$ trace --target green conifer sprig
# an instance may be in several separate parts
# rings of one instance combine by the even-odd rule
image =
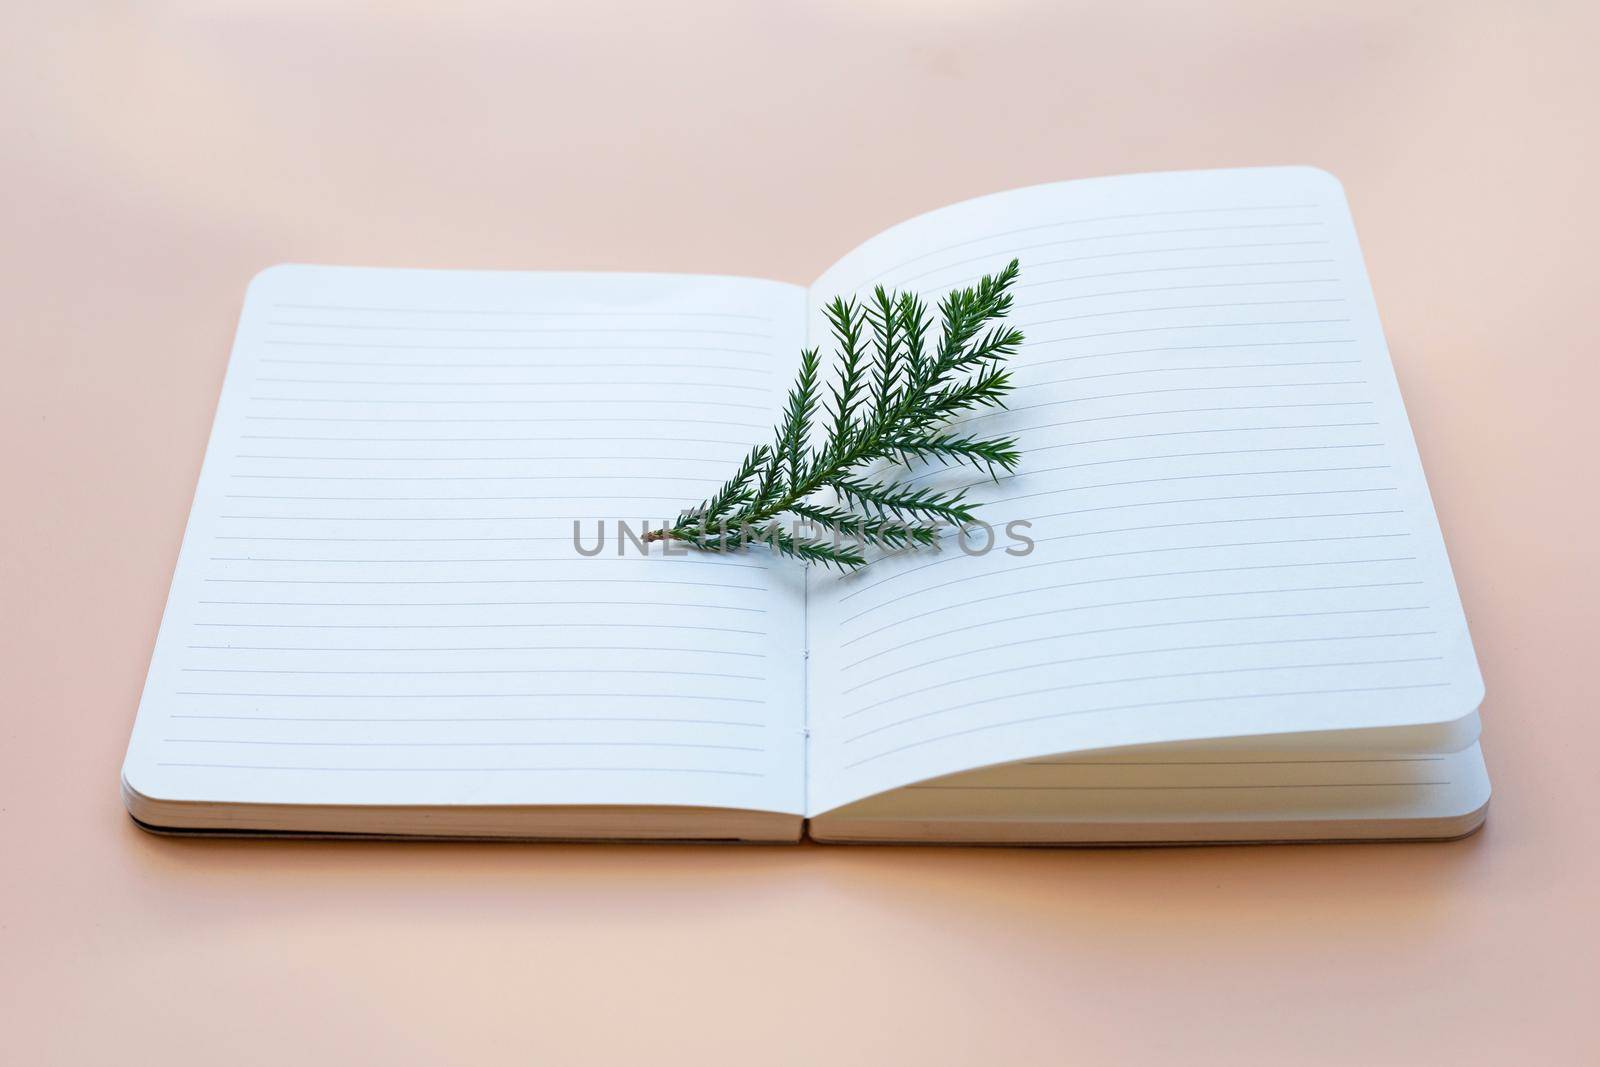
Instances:
[[[645,540],[674,540],[704,551],[733,551],[755,542],[802,561],[849,569],[865,565],[864,548],[896,550],[936,543],[941,525],[959,527],[976,518],[965,490],[935,491],[892,481],[892,467],[919,462],[972,466],[993,476],[1014,471],[1020,459],[1016,439],[953,433],[944,429],[953,419],[981,408],[1001,408],[1013,385],[1004,361],[1024,342],[1022,332],[1001,322],[1010,311],[1019,265],[1014,259],[1006,268],[942,299],[935,317],[916,293],[893,293],[879,286],[865,302],[837,297],[824,309],[838,352],[838,371],[824,385],[819,349],[806,349],[772,442],[752,447],[733,475],[712,496]],[[797,534],[796,519],[810,529]]]

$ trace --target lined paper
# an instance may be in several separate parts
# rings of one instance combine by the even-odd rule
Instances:
[[[832,292],[865,293],[876,282],[937,298],[1018,256],[1023,266],[1013,317],[1028,339],[1014,363],[1017,389],[1009,410],[967,419],[967,429],[1018,435],[1026,459],[1019,473],[992,483],[970,471],[916,471],[916,485],[969,487],[995,531],[995,549],[970,557],[951,541],[941,553],[883,560],[846,579],[813,575],[809,608],[813,812],[956,771],[1056,752],[1182,739],[1452,722],[1475,711],[1482,685],[1341,190],[1326,174],[1301,167],[1095,180],[1022,190],[948,208],[892,229],[846,257],[813,286],[812,307]],[[1022,519],[1035,547],[1025,556],[1004,529]],[[812,317],[812,343],[825,336],[825,323]]]
[[[307,804],[672,804],[800,812],[803,803],[802,588],[794,571],[753,555],[731,558],[618,555],[615,521],[662,520],[705,496],[772,423],[804,339],[803,290],[761,281],[678,276],[501,274],[282,267],[265,272],[250,289],[125,773],[138,791],[160,798]],[[591,559],[573,548],[573,520],[590,548],[602,518],[612,539]]]

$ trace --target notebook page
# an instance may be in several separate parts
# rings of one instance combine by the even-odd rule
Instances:
[[[813,306],[833,292],[861,292],[878,282],[936,297],[1018,257],[1023,267],[1013,316],[1028,338],[1014,362],[1017,389],[1008,412],[973,417],[970,428],[1018,435],[1025,461],[1017,475],[989,484],[971,471],[915,473],[916,485],[971,485],[997,540],[985,555],[946,550],[881,562],[843,580],[813,576],[809,604],[813,812],[937,775],[1052,753],[1159,741],[1446,722],[1471,714],[1481,700],[1481,681],[1342,192],[1332,177],[1306,167],[1108,178],[1033,188],[964,203],[900,225],[846,257],[813,286]],[[1005,531],[1019,519],[1032,546]]]
[[[661,520],[703,497],[771,426],[804,338],[803,289],[757,280],[680,276],[434,272],[286,266],[265,271],[250,287],[124,772],[134,789],[162,799],[291,804],[678,804],[799,812],[803,801],[802,590],[791,567],[768,568],[762,559],[618,555],[614,520]],[[593,551],[601,518],[610,537],[598,555],[580,555],[572,540]]]

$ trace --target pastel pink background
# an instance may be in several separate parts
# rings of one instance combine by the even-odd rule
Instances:
[[[8,5],[0,18],[0,372],[0,1057],[14,1063],[833,1062],[1596,1063],[1600,785],[1597,769],[1596,443],[1599,17],[1578,3],[1064,3],[844,0],[807,4],[174,2]],[[1004,187],[1113,172],[1288,162],[1324,165],[1346,182],[1488,682],[1485,747],[1497,794],[1486,831],[1458,845],[1049,852],[927,849],[427,846],[172,842],[143,835],[124,817],[115,785],[247,278],[277,260],[384,265],[706,271],[807,281],[853,243],[910,214]]]

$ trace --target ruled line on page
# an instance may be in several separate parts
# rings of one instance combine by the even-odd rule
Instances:
[[[1426,584],[1419,580],[1284,588],[1259,590],[1234,590],[1104,602],[1041,610],[992,620],[985,624],[997,626],[1006,623],[1031,620],[1055,615],[1127,607],[1235,597],[1284,595],[1311,592],[1346,592],[1358,590],[1410,587]],[[1233,622],[1280,620],[1350,615],[1390,613],[1431,610],[1430,604],[1292,612],[1228,618],[1164,620],[1103,629],[1089,632],[1102,633]],[[915,638],[876,651],[844,664],[842,670],[848,671],[880,656],[923,643],[925,638]],[[860,638],[874,636],[913,619],[905,619],[893,624],[889,624]],[[968,609],[980,601],[948,606],[934,611]],[[1016,594],[1000,594],[983,600],[1014,599]],[[1032,592],[1051,592],[1055,587],[1038,587]]]
[[[1410,531],[1378,533],[1193,545],[1163,546],[1052,559],[1041,564],[1032,564],[1027,567],[1050,566],[1132,556],[1173,552],[1353,541],[1413,536]],[[967,557],[963,555],[949,555],[897,571],[869,584],[864,584],[839,597],[841,602],[863,594],[896,580],[912,576],[938,566],[959,562]],[[1071,536],[1064,535],[1059,538],[1035,538],[1035,543],[1048,543]]]
[[[687,381],[653,381],[629,380],[605,382],[571,381],[537,381],[525,379],[507,380],[503,379],[483,381],[401,380],[327,378],[299,378],[272,376],[265,376],[254,379],[257,383],[276,384],[384,386],[403,387],[454,388],[494,388],[532,386],[550,389],[565,388],[668,388],[723,389],[762,393],[769,393],[771,387],[733,383]]]
[[[1030,338],[1026,343],[1031,346],[1036,347],[1044,345],[1148,333],[1219,329],[1237,329],[1294,326],[1344,325],[1351,320],[1347,317],[1336,318],[1214,323],[1187,323],[1102,331],[1058,337]]]
[[[550,722],[579,723],[611,722],[638,725],[692,725],[757,729],[766,729],[769,724],[757,721],[692,718],[673,718],[622,716],[397,716],[288,716],[176,713],[169,718],[188,720],[206,720],[292,722],[328,724],[385,724],[400,725],[423,724],[517,724]]]
[[[1268,248],[1296,248],[1326,245],[1328,241],[1306,241],[1226,244],[1209,246],[1190,246],[1153,249],[1134,249],[1115,252],[1044,260],[1033,259],[1027,264],[1031,270],[1099,260],[1122,259],[1133,256],[1154,256],[1198,252],[1215,252],[1233,250],[1250,250]],[[1254,266],[1258,267],[1335,262],[1331,257],[1307,260],[1287,261],[1265,261],[1254,263],[1221,263],[1209,265],[1176,265],[1156,270],[1189,270],[1204,269],[1208,266],[1217,268]],[[994,273],[992,268],[989,272],[969,275],[924,292],[970,286],[989,273]],[[1060,279],[1073,280],[1155,272],[1151,269],[1135,270],[1119,272],[1103,272]],[[998,265],[1002,255],[975,257],[969,263],[989,261]],[[1025,283],[1019,283],[1014,287],[1023,288]]]
[[[1333,256],[1309,259],[1233,262],[1177,265],[1096,272],[1043,279],[1031,279],[1014,283],[1013,290],[1019,290],[1069,284],[1076,282],[1161,273],[1196,272],[1231,269],[1258,269],[1291,266],[1324,266],[1338,262]],[[940,296],[949,289],[971,285],[981,278],[983,274],[972,274],[944,285],[913,290],[921,297]],[[1045,264],[1029,264],[1030,269]],[[1282,279],[1286,281],[1295,281],[1300,279]]]
[[[1039,519],[1085,514],[1139,507],[1164,506],[1175,504],[1204,503],[1223,501],[1272,499],[1312,496],[1344,495],[1381,492],[1398,492],[1398,486],[1302,491],[1189,498],[1134,502],[1079,509],[1038,516]]]
[[[512,645],[448,646],[431,645],[395,646],[302,646],[227,644],[191,644],[184,646],[190,650],[230,652],[253,651],[357,654],[467,653],[504,652],[627,652],[641,655],[655,653],[679,655],[684,654],[762,659],[768,658],[766,652],[639,644],[625,645]]]
[[[483,676],[578,676],[647,675],[669,677],[689,677],[752,681],[760,681],[764,676],[723,672],[677,670],[662,668],[517,668],[513,669],[439,668],[420,670],[224,667],[187,667],[180,668],[181,673],[264,675],[380,677]]]
[[[696,463],[723,466],[729,461],[720,457],[694,457],[648,456],[644,457],[517,455],[461,456],[449,455],[410,456],[388,455],[311,455],[236,453],[234,459],[258,461],[369,462],[528,462],[555,461],[570,462],[675,463]],[[653,480],[657,475],[636,474],[597,476],[613,480],[628,478]],[[580,478],[586,475],[572,475],[568,477]]]
[[[922,254],[915,260],[876,272],[877,277],[887,279],[896,275],[894,285],[904,287],[934,274],[992,260],[1022,258],[1026,254],[1100,241],[1129,242],[1151,237],[1173,237],[1188,233],[1207,234],[1266,229],[1312,229],[1326,225],[1320,218],[1304,221],[1207,227],[1133,230],[1105,234],[1064,237],[966,256],[924,269],[914,274],[902,274],[905,267],[943,253],[936,251]],[[1228,242],[1099,253],[1053,261],[1035,260],[1040,263],[1065,262],[1137,254],[1164,254],[1197,251],[1212,251],[1236,248],[1295,247],[1330,243],[1325,238],[1297,238],[1286,241]],[[990,236],[964,244],[997,239]],[[942,251],[951,251],[960,246],[953,246]]]
[[[608,608],[634,607],[639,608],[690,607],[698,610],[727,611],[766,614],[768,609],[760,606],[689,603],[635,602],[594,600],[459,601],[280,601],[203,599],[196,602],[201,605],[235,606],[354,607],[402,608],[407,607],[541,607],[578,606]]]
[[[1353,338],[1320,338],[1263,342],[1241,342],[1220,344],[1156,346],[1141,348],[1077,354],[1044,360],[1025,358],[1018,363],[1019,368],[1030,369],[1060,363],[1094,359],[1171,352],[1193,352],[1259,348],[1300,347],[1318,345],[1339,345],[1359,343]],[[1030,347],[1037,342],[1030,341],[1025,344]]]
[[[986,785],[952,786],[923,785],[906,787],[912,789],[958,791],[1082,791],[1096,792],[1289,789],[1395,788],[1423,786],[1447,786],[1453,783],[1448,779],[1408,779],[1397,781],[1371,782],[1300,783],[1191,784],[1183,785]]]
[[[1138,418],[1162,417],[1172,415],[1208,414],[1231,412],[1249,412],[1316,408],[1372,406],[1374,401],[1367,401],[1236,405],[1173,409],[1112,414],[1056,421],[1036,426],[1008,427],[1008,432],[1013,435],[1036,432],[1070,426]],[[948,429],[953,430],[965,428],[978,419],[967,418],[951,423]]]
[[[1346,473],[1391,469],[1392,464],[1371,464],[1339,467],[1283,469],[1259,471],[1222,472],[1205,474],[1170,476],[1157,478],[1127,480],[1078,486],[1071,486],[1031,493],[1011,495],[1003,499],[1007,502],[1097,489],[1188,481],[1271,476],[1291,474]]]
[[[506,362],[471,362],[459,361],[437,362],[309,359],[295,359],[279,357],[268,357],[255,361],[261,364],[305,366],[335,366],[382,369],[446,369],[454,371],[465,369],[625,369],[629,370],[654,369],[659,366],[655,361],[617,362],[603,362],[591,361],[562,363],[543,360]],[[774,371],[768,367],[753,367],[746,364],[714,364],[679,362],[675,361],[674,366],[680,369],[750,374],[770,377]]]
[[[1397,756],[1391,757],[1328,758],[1257,760],[1156,760],[1134,761],[1110,760],[1021,760],[1021,766],[1114,767],[1158,767],[1193,766],[1252,767],[1276,766],[1411,763],[1429,763],[1444,762],[1444,756]]]
[[[565,740],[561,741],[513,740],[478,741],[336,741],[233,738],[223,739],[164,737],[162,744],[197,744],[318,748],[567,748],[571,747],[688,749],[709,751],[760,752],[767,751],[761,746],[682,742]]]
[[[1147,702],[1079,709],[982,724],[966,729],[919,740],[861,758],[845,766],[849,769],[914,748],[977,733],[1058,718],[1115,711],[1146,710],[1152,708],[1233,701],[1400,691],[1448,687],[1452,684],[1447,681],[1390,686],[1234,694],[1167,701]],[[955,710],[995,701],[976,701],[940,710]]]
[[[991,252],[967,257],[925,269],[920,272],[899,277],[895,284],[904,287],[935,274],[1001,258],[1010,259],[1024,259],[1026,254],[1100,241],[1125,241],[1132,239],[1193,233],[1214,233],[1239,230],[1274,229],[1308,229],[1325,225],[1319,221],[1149,230],[1065,238],[1010,248],[1003,252]],[[1049,260],[1033,260],[1034,264],[1041,266],[1145,254],[1162,254],[1247,248],[1300,247],[1330,243],[1324,239],[1311,238],[1302,240],[1235,243],[1167,247],[1155,249],[1129,249]],[[881,273],[885,275],[899,273],[892,270]]]
[[[1235,249],[1304,248],[1328,245],[1328,240],[1298,240],[1300,241],[1228,243],[1209,245],[1180,246],[1146,249],[1130,249],[1048,259],[1034,259],[1029,264],[1030,268],[1037,269],[1065,264],[1124,258],[1136,256],[1226,251]],[[898,284],[903,285],[948,270],[958,269],[969,264],[1011,258],[1003,253],[990,253],[932,269],[900,279]]]
[[[414,399],[359,397],[351,398],[267,396],[252,396],[247,400],[260,403],[306,403],[411,406],[491,405],[517,407],[553,405],[571,406],[576,402],[568,399]],[[636,399],[612,398],[603,402],[607,406],[646,405],[653,407],[672,406],[713,407],[760,411],[768,410],[767,405],[725,401],[714,401],[698,398],[681,400],[657,397]]]
[[[670,481],[703,484],[719,484],[720,478],[690,475],[640,474],[607,475],[597,474],[482,475],[370,475],[364,474],[336,475],[272,474],[235,472],[228,474],[228,478],[242,480],[275,481],[404,482],[429,481],[609,481],[642,482]]]
[[[338,773],[363,772],[433,773],[475,773],[498,772],[523,773],[668,773],[718,775],[763,778],[767,772],[701,768],[674,768],[631,766],[559,766],[555,767],[519,766],[341,766],[157,761],[156,766],[163,767],[201,769],[304,771],[326,771]]]
[[[1176,652],[1209,651],[1342,641],[1355,641],[1436,636],[1437,630],[1413,630],[1394,632],[1320,635],[1307,637],[1236,641],[1122,650],[1066,659],[1051,659],[1049,664],[1167,654]],[[1135,627],[1113,627],[1067,632],[954,651],[877,675],[842,690],[846,694],[926,666],[998,650],[1010,650],[1028,645],[1129,630],[1154,628],[1163,625],[1146,623]],[[1220,622],[1259,621],[1284,617],[1267,615],[1185,621],[1182,625],[1211,624]],[[1006,670],[1019,670],[1046,664],[1023,664]],[[1319,613],[1299,613],[1290,617],[1305,618]],[[954,684],[967,678],[955,678],[939,684]],[[866,710],[862,708],[851,714]]]
[[[1237,282],[1203,283],[1116,290],[1105,290],[1043,300],[1030,300],[1028,305],[1033,307],[1054,303],[1072,302],[1119,296],[1208,289],[1244,288],[1270,286],[1325,284],[1340,284],[1343,280],[1337,276],[1316,278],[1260,280]]]
[[[1235,385],[1160,388],[1071,398],[1010,407],[967,418],[954,425],[963,426],[1018,413],[1068,405],[1137,397],[1183,393],[1299,388],[1324,388],[1367,385],[1362,379],[1327,382],[1282,382]],[[1271,405],[1277,407],[1353,406],[1370,405],[1371,400],[1304,404]],[[1254,405],[1235,408],[1231,410],[1258,410],[1263,408]],[[1199,409],[1204,410],[1230,410],[1226,409]]]
[[[1258,471],[1221,471],[1168,477],[1076,486],[1066,486],[1025,494],[1011,494],[997,499],[1007,502],[1066,492],[1162,482],[1260,475],[1363,471],[1390,468],[1392,464]],[[1128,459],[1018,471],[1014,473],[975,480],[952,488],[962,490],[988,487],[1039,475],[1110,463],[1134,461]],[[951,469],[959,471],[964,468],[956,467]],[[1303,451],[1290,448],[1285,451]],[[1162,458],[1184,458],[1180,457],[1157,457]]]
[[[772,334],[754,331],[729,330],[706,327],[634,327],[588,326],[560,327],[534,326],[483,327],[475,326],[437,326],[395,323],[342,323],[269,320],[263,324],[270,328],[292,327],[313,329],[398,332],[440,332],[466,334],[486,333],[577,334],[649,334],[653,336],[669,334],[692,334],[706,336],[745,337],[772,341]]]
[[[1026,382],[1026,384],[1042,387],[1110,378],[1145,375],[1244,370],[1268,370],[1290,368],[1359,365],[1364,361],[1356,359],[1331,360],[1211,365],[1188,365],[1153,367]]]
[[[351,495],[261,494],[227,493],[221,495],[228,500],[363,503],[461,502],[545,502],[596,501],[610,503],[608,510],[612,515],[625,513],[635,515],[648,504],[675,504],[681,506],[682,496],[646,496],[630,494],[472,494],[436,496],[410,494],[401,496]],[[570,510],[551,513],[527,513],[509,518],[513,520],[540,521],[571,518]],[[375,516],[382,521],[453,521],[453,516]],[[668,513],[674,513],[679,509],[673,506]]]
[[[660,622],[625,623],[621,622],[587,623],[573,622],[523,623],[339,624],[267,623],[248,622],[212,622],[194,622],[195,627],[251,629],[318,629],[385,630],[408,629],[529,629],[533,628],[554,629],[640,629],[659,630]],[[767,631],[682,624],[674,624],[674,630],[727,633],[763,637]]]
[[[572,579],[545,579],[510,577],[489,577],[466,579],[388,579],[290,579],[268,578],[229,578],[207,577],[206,582],[224,584],[301,585],[466,585],[503,584],[531,585],[572,584],[584,585],[600,583],[633,585],[642,584],[689,586],[700,588],[718,588],[756,592],[764,591],[766,587],[711,583],[694,581],[681,582],[668,580],[632,578],[620,579],[598,578]]]
[[[280,534],[214,534],[210,541],[280,541],[298,544],[324,544],[328,542],[349,542],[353,544],[458,544],[462,542],[518,542],[538,542],[543,545],[571,541],[571,536],[530,536],[526,535],[511,537],[293,537]],[[706,563],[710,566],[733,566],[739,568],[754,569],[758,566],[745,563]],[[681,563],[702,563],[702,560],[671,560],[674,567]],[[273,515],[258,515],[258,518],[278,518]],[[668,557],[653,557],[665,562]],[[323,518],[318,515],[310,515],[310,518]],[[537,520],[524,520],[531,523]]]
[[[1030,454],[1064,448],[1074,448],[1098,444],[1119,443],[1135,440],[1163,439],[1170,437],[1192,436],[1219,433],[1260,432],[1280,432],[1284,431],[1359,428],[1369,428],[1382,425],[1374,420],[1357,422],[1298,424],[1271,426],[1217,427],[1176,431],[1171,431],[1064,442],[1030,448]]]
[[[994,485],[1040,475],[1099,466],[1133,463],[1230,456],[1379,448],[1387,447],[1386,442],[1373,442],[1270,447],[1128,456],[1041,468],[1020,467],[1011,474],[997,476],[972,483],[964,488]],[[908,485],[944,474],[964,470],[962,466],[952,465],[924,472],[896,481],[895,485]]]
[[[1045,588],[1058,589],[1115,582],[1210,574],[1295,569],[1318,567],[1367,565],[1397,562],[1415,562],[1415,555],[1351,560],[1329,560],[1198,569],[1111,576],[1067,582],[1048,587],[1034,587],[1026,592],[1038,592]],[[911,597],[922,591],[914,590],[892,599],[868,607],[845,619],[847,623],[894,603]],[[988,576],[980,575],[954,580],[946,585]],[[1050,566],[1048,562],[1030,566]],[[1017,596],[1015,592],[1001,596]],[[965,607],[974,602],[970,601],[960,606]],[[924,610],[923,615],[932,613]]]
[[[1230,261],[1194,264],[1172,264],[1167,266],[1126,268],[1113,271],[1095,271],[1090,273],[1020,281],[1014,284],[1013,289],[1033,288],[1109,278],[1163,273],[1228,270],[1233,269],[1262,269],[1297,266],[1324,266],[1338,262],[1337,257],[1324,256],[1315,258]],[[983,275],[978,274],[969,276],[974,282]],[[1303,281],[1306,279],[1280,279],[1287,281]]]
[[[1320,206],[1316,204],[1292,204],[1288,205],[1263,205],[1228,207],[1204,207],[1151,212],[1128,213],[1059,220],[984,234],[983,236],[941,245],[904,261],[876,272],[875,277],[891,275],[921,260],[975,244],[1058,227],[1147,218],[1156,218],[1190,214],[1245,213],[1265,211],[1314,209]],[[873,279],[868,278],[848,290],[858,291]]]
[[[769,357],[773,354],[769,350],[699,345],[672,346],[660,345],[530,345],[436,344],[273,339],[263,339],[262,344],[277,347],[309,347],[351,349],[458,351],[512,351],[535,352],[547,351],[569,353],[576,351],[683,351]]]
[[[1111,534],[1136,533],[1158,530],[1186,530],[1195,526],[1226,526],[1250,523],[1296,522],[1321,518],[1363,518],[1381,515],[1406,515],[1402,506],[1368,512],[1325,512],[1313,515],[1246,515],[1236,518],[1210,518],[1196,522],[1168,523],[1151,523],[1145,526],[1113,526],[1104,530],[1079,530],[1074,533],[1055,534],[1049,537],[1034,537],[1034,544],[1052,544],[1057,541],[1077,541],[1078,537],[1099,537]],[[870,573],[870,568],[883,560],[875,560],[856,568],[855,574]],[[956,557],[945,557],[922,566],[900,573],[910,573],[947,560],[954,561]]]
[[[520,534],[516,536],[472,537],[321,537],[289,536],[285,534],[213,534],[210,541],[284,541],[311,544],[315,542],[357,542],[361,544],[423,544],[443,542],[478,541],[525,542],[532,544],[570,544],[572,534]],[[650,558],[661,566],[682,566],[686,564],[700,566],[730,566],[737,569],[760,569],[760,563],[741,563],[737,560],[685,560],[667,555]],[[547,522],[542,518],[519,515],[508,522]],[[617,563],[612,557],[593,557],[608,563]],[[302,518],[314,518],[327,521],[323,515],[302,515]],[[282,515],[257,515],[253,518],[282,518]]]
[[[660,437],[584,437],[568,436],[510,437],[506,436],[440,437],[403,436],[373,437],[283,435],[242,434],[240,440],[303,441],[316,442],[371,443],[552,443],[572,444],[661,442]],[[673,436],[671,444],[702,444],[732,446],[748,448],[749,442],[735,439],[684,438]]]
[[[532,417],[402,417],[302,416],[246,414],[243,418],[251,421],[385,424],[429,424],[452,423],[491,424],[621,423],[626,424],[682,424],[694,426],[717,426],[763,430],[768,428],[759,423],[746,423],[721,420],[626,416]]]
[[[437,557],[415,558],[335,558],[255,556],[251,555],[231,556],[214,555],[207,558],[212,562],[280,564],[355,565],[403,565],[505,563],[570,563],[570,557],[563,556],[515,557]],[[759,564],[712,564],[727,569],[764,570]],[[597,559],[584,562],[635,562],[632,560],[619,560]],[[677,566],[679,562],[675,562],[662,566]]]
[[[1094,218],[1061,220],[993,233],[940,247],[920,254],[893,267],[885,268],[879,274],[889,274],[918,261],[974,244],[1041,230],[1073,225],[1083,225],[1099,222],[1191,214],[1246,212],[1269,210],[1291,210],[1283,207],[1218,207],[1126,215],[1099,216]],[[1221,225],[1126,231],[1064,239],[1039,245],[1009,246],[1007,253],[1014,255],[1023,251],[1072,243],[1180,233],[1240,230],[1296,228],[1326,225],[1319,219],[1265,223],[1233,223]],[[1299,205],[1307,209],[1315,205]]]
[[[661,693],[517,692],[399,693],[391,692],[369,693],[241,691],[208,691],[178,690],[172,695],[190,697],[230,697],[258,699],[398,700],[539,699],[622,699],[648,701],[667,700],[683,700],[764,705],[768,702],[763,698],[752,698],[698,694],[675,694]]]
[[[1262,673],[1375,666],[1387,666],[1442,661],[1444,656],[1429,656],[1347,661],[1256,665],[1093,680],[1070,683],[1054,687],[1049,691],[1057,692],[1102,686],[1161,681],[1188,680],[1197,678]],[[943,680],[939,683],[914,690],[899,692],[871,704],[858,707],[843,715],[846,719],[875,710],[903,699],[966,682],[1050,667],[1062,663],[1082,662],[1102,657],[1088,656],[1025,664]],[[855,737],[921,720],[939,712],[930,712],[873,728]]]
[[[548,316],[553,317],[656,317],[671,318],[694,317],[740,319],[771,323],[772,317],[753,314],[716,311],[650,310],[611,308],[593,310],[551,309],[524,309],[438,308],[407,306],[357,306],[322,303],[274,302],[270,306],[277,309],[302,309],[328,311],[350,311],[411,314]]]
[[[1013,321],[1020,327],[1033,327],[1079,320],[1186,310],[1222,310],[1242,308],[1330,303],[1347,303],[1349,299],[1343,296],[1255,301],[1244,301],[1135,307],[1044,319],[1025,319],[1018,315]],[[1346,318],[1336,321],[1350,321]]]
[[[611,567],[625,567],[636,573],[642,568],[659,573],[669,570],[681,572],[696,567],[728,571],[735,570],[755,572],[764,576],[769,570],[762,561],[746,562],[739,560],[686,559],[658,556],[598,556],[575,561],[562,555],[546,555],[508,560],[504,562],[570,564],[578,562],[587,569]],[[354,560],[282,559],[270,557],[239,557],[239,561],[324,563],[329,562],[395,562],[459,562],[455,560]],[[667,578],[639,578],[634,584],[694,585],[710,588],[716,587],[695,579],[685,582]],[[578,584],[611,579],[584,578],[558,579]],[[764,585],[723,587],[757,591],[764,589]],[[500,562],[496,560],[479,559],[466,562]]]
[[[553,516],[505,515],[396,516],[348,515],[287,515],[231,514],[218,517],[226,520],[335,522],[489,522],[496,523],[545,521]],[[408,499],[413,498],[333,497],[292,498],[268,497],[264,499],[329,500],[354,501],[371,500]],[[476,497],[450,497],[445,500],[467,500],[486,499]],[[228,499],[263,499],[256,497],[245,497],[229,494]],[[487,498],[520,500],[537,498],[512,497],[508,498]]]
[[[1182,528],[1246,523],[1386,516],[1405,514],[1405,509],[1397,508],[1373,511],[1238,517],[1225,519],[1154,524],[1098,530],[1085,530],[1053,537],[1047,540],[1064,540],[1105,535]]]

